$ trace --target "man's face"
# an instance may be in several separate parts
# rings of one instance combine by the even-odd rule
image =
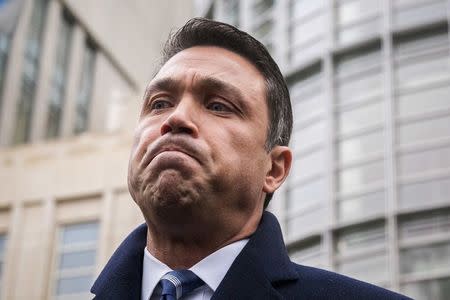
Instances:
[[[226,49],[210,46],[197,46],[182,51],[170,59],[161,69],[148,86],[135,135],[129,166],[129,189],[134,199],[140,207],[147,221],[164,227],[166,222],[178,223],[180,234],[188,229],[197,230],[200,225],[222,232],[236,230],[250,220],[259,218],[262,212],[265,193],[264,184],[271,165],[270,153],[264,149],[268,127],[268,113],[264,78],[254,66],[244,58]]]

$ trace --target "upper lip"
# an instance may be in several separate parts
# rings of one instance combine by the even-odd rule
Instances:
[[[146,153],[143,158],[144,167],[146,166],[159,154],[166,151],[178,151],[183,153],[195,159],[200,163],[201,163],[199,150],[197,148],[193,143],[189,141],[184,138],[175,138],[163,138],[149,146]]]

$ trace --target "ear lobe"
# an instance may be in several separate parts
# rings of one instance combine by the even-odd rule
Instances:
[[[267,172],[263,188],[263,191],[268,194],[273,192],[280,187],[286,178],[289,173],[291,167],[292,161],[292,153],[290,149],[286,146],[275,146],[270,152],[271,164],[271,168]]]

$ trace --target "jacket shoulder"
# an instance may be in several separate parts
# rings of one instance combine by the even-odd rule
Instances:
[[[287,283],[283,286],[280,286],[276,289],[287,299],[343,299],[348,300],[357,299],[376,300],[374,299],[399,300],[412,299],[407,297],[377,286],[352,278],[329,271],[312,267],[305,266],[292,263],[298,275],[298,280]]]

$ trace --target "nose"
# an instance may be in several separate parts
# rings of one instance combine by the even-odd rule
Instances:
[[[161,127],[161,135],[164,135],[168,133],[179,134],[188,134],[195,138],[198,137],[198,128],[194,120],[198,114],[197,110],[195,106],[195,102],[188,99],[182,99],[176,106],[163,123]]]

